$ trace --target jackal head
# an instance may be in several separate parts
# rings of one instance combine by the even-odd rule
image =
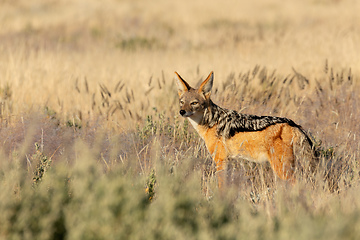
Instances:
[[[188,117],[193,120],[197,123],[201,123],[200,122],[204,114],[205,109],[209,106],[210,102],[210,97],[211,91],[213,84],[213,72],[211,72],[207,78],[203,81],[198,89],[192,88],[176,71],[175,73],[177,77],[175,79],[177,84],[179,97],[180,111],[180,115],[184,117]]]

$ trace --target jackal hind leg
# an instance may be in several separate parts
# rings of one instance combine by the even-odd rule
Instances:
[[[294,160],[295,160],[292,147],[291,145],[286,144],[279,138],[274,141],[274,145],[270,149],[270,164],[272,168],[278,177],[284,180],[293,180],[294,178],[294,170],[295,172]]]

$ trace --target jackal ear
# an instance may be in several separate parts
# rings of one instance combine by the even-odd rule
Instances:
[[[176,72],[174,73],[178,76],[176,78],[175,76],[176,85],[177,83],[178,92],[179,96],[183,94],[185,92],[191,89],[190,85]]]
[[[213,80],[214,76],[213,71],[212,71],[207,78],[203,81],[198,90],[198,92],[204,94],[205,98],[209,98],[211,93],[211,91],[213,84]]]

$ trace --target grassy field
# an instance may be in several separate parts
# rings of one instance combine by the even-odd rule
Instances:
[[[86,0],[0,0],[0,187],[0,239],[360,239],[360,168],[359,164],[360,74],[360,3],[354,0],[256,1],[200,1]],[[198,84],[212,71],[216,72],[212,100],[222,106],[250,114],[289,117],[309,131],[321,154],[321,164],[312,182],[300,173],[294,186],[277,179],[268,165],[234,161],[228,167],[228,183],[222,192],[217,187],[213,164],[203,142],[187,121],[178,116],[177,90],[173,81],[176,70],[192,85]]]

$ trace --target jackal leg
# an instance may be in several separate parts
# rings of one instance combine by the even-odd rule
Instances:
[[[218,163],[216,165],[216,175],[219,189],[226,185],[226,170],[224,166],[225,164],[223,160],[219,160],[218,158]]]
[[[226,185],[226,171],[225,167],[226,161],[225,161],[227,156],[225,147],[224,146],[221,142],[217,142],[219,143],[215,145],[212,152],[213,159],[216,165],[216,175],[218,183],[218,187],[221,188]]]
[[[270,148],[270,154],[269,152],[270,158],[270,162],[272,169],[276,172],[277,176],[284,180],[292,179],[294,174],[294,156],[293,152],[292,145],[284,143],[284,141],[281,141],[283,140],[279,138],[274,141],[274,145]]]

